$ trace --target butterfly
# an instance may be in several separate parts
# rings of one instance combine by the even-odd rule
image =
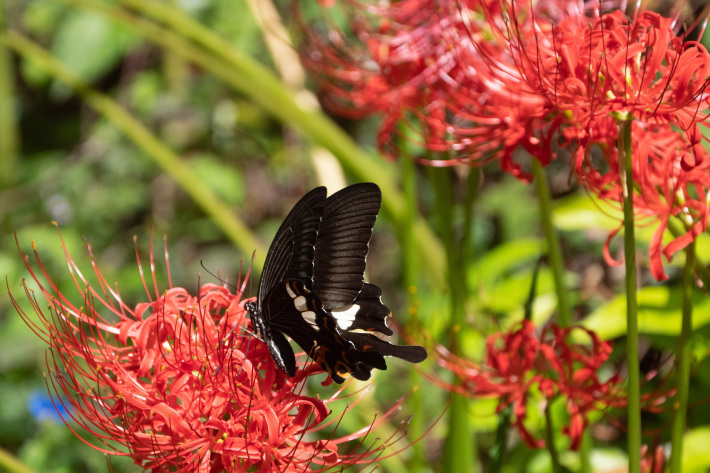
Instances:
[[[257,336],[264,341],[275,364],[291,378],[296,371],[295,354],[286,336],[294,341],[340,385],[349,374],[360,381],[369,379],[373,368],[386,370],[385,356],[393,356],[416,364],[427,358],[425,347],[395,345],[380,339],[374,334],[393,335],[387,324],[391,311],[381,300],[382,290],[377,286],[363,281],[372,230],[381,205],[381,191],[375,183],[363,183],[350,186],[328,197],[326,187],[315,188],[299,200],[282,223],[268,251],[258,288],[256,301],[245,304]]]

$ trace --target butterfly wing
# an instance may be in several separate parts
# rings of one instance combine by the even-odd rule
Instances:
[[[372,332],[378,332],[388,336],[392,335],[393,331],[388,327],[387,322],[391,312],[389,308],[381,302],[382,291],[378,286],[368,283],[364,283],[361,291],[353,303],[346,306],[335,308],[330,311],[341,330],[362,330]]]
[[[324,309],[317,296],[306,288],[302,282],[290,280],[275,285],[264,300],[264,308],[270,314],[269,327],[273,334],[282,332],[290,337],[338,383],[342,383],[347,375],[351,374],[358,379],[369,379],[372,368],[387,369],[383,355],[374,351],[359,350],[353,343],[343,337],[334,319]],[[272,353],[272,357],[279,367],[290,376],[295,375],[295,361],[291,350],[273,345],[277,353]]]
[[[314,247],[316,238],[326,202],[326,187],[318,187],[309,192],[297,202],[279,228],[267,254],[257,293],[257,304],[261,313],[269,314],[262,311],[262,305],[270,289],[280,282],[289,279],[297,279],[310,286],[312,282],[314,255]]]
[[[289,336],[325,370],[335,382],[342,383],[348,374],[365,381],[370,378],[372,368],[386,370],[385,356],[394,356],[412,362],[419,362],[427,357],[424,347],[392,345],[367,332],[378,332],[389,336],[393,333],[386,323],[391,311],[381,301],[382,291],[376,285],[364,283],[364,274],[372,229],[381,205],[381,193],[376,184],[367,183],[350,186],[326,199],[326,188],[317,188],[307,194],[293,208],[280,227],[267,255],[265,267],[258,288],[258,312],[264,317],[259,321],[272,357],[281,370],[291,377],[295,375],[296,365],[294,353],[283,334]]]
[[[334,194],[327,199],[315,246],[313,290],[318,296],[327,310],[348,305],[356,299],[363,287],[366,262],[372,230],[381,205],[381,193],[379,187],[372,183],[363,183],[350,186]]]
[[[411,363],[419,363],[425,360],[428,354],[426,349],[421,346],[411,345],[395,345],[380,339],[373,334],[360,332],[343,331],[341,334],[344,339],[352,343],[358,350],[366,353],[375,352],[383,356],[391,356],[399,358]]]

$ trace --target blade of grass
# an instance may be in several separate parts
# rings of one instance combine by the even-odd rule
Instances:
[[[0,43],[0,188],[9,188],[15,183],[17,162],[19,158],[19,133],[17,122],[14,92],[14,70],[8,48]],[[6,30],[6,6],[4,0],[0,0],[0,34]]]
[[[18,459],[3,448],[0,447],[0,464],[4,467],[2,471],[5,471],[15,473],[36,473],[35,471],[22,463]]]

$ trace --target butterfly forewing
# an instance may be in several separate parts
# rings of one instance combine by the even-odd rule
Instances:
[[[327,310],[351,304],[357,297],[362,289],[370,238],[375,221],[381,205],[381,193],[377,185],[370,183],[363,183],[350,186],[334,194],[327,199],[315,247],[313,290],[318,296]]]
[[[257,305],[261,311],[261,306],[271,288],[279,282],[288,279],[294,279],[303,280],[307,284],[311,284],[313,272],[314,250],[315,241],[325,205],[327,191],[325,187],[318,187],[306,194],[292,209],[280,227],[268,251],[257,294]]]

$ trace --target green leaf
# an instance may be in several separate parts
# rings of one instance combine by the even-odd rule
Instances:
[[[522,310],[524,304],[527,299],[533,277],[532,270],[524,272],[518,273],[489,284],[484,285],[481,296],[484,301],[485,306],[496,312],[503,313],[507,313],[517,309]],[[543,268],[539,272],[536,299],[540,296],[554,291],[554,281],[552,273],[549,268]]]
[[[641,334],[675,336],[679,335],[681,326],[681,291],[677,288],[670,288],[666,286],[645,287],[638,291],[638,309],[639,329]],[[611,339],[624,335],[626,331],[626,300],[625,295],[620,295],[593,311],[581,324],[587,328],[594,331],[603,339]],[[710,323],[710,298],[696,292],[693,305],[694,309],[693,325],[695,329]]]
[[[474,289],[481,284],[490,283],[495,281],[513,269],[524,265],[538,258],[542,252],[542,240],[535,238],[528,238],[515,240],[501,244],[488,251],[470,267],[470,279],[473,285]]]
[[[612,208],[608,205],[593,198],[587,194],[575,194],[558,201],[553,212],[553,217],[555,225],[558,229],[567,231],[597,229],[604,229],[608,231],[619,228],[621,220],[623,216],[620,211]]]
[[[710,467],[710,455],[708,455],[708,445],[710,445],[710,427],[703,427],[690,430],[684,435],[684,440],[682,464],[683,466],[682,471],[688,473],[694,473],[707,472]]]

